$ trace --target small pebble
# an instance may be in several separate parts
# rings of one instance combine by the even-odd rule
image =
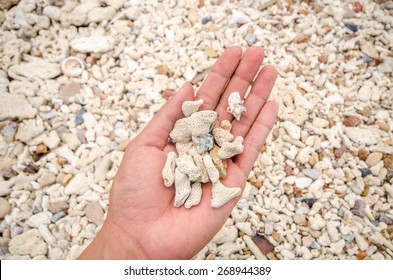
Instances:
[[[355,204],[351,211],[353,214],[358,216],[362,218],[365,217],[366,213],[366,211],[365,213],[366,203],[361,199],[357,199],[355,202]]]
[[[383,157],[383,153],[379,152],[373,152],[369,154],[366,160],[366,164],[370,167],[372,167],[376,165],[381,161]]]
[[[254,242],[258,247],[264,255],[267,255],[269,253],[274,251],[274,246],[263,236],[256,234],[258,235],[253,236],[252,239]]]
[[[384,166],[387,168],[393,168],[393,154],[389,154],[391,155],[386,155],[383,161],[384,161]]]
[[[380,214],[378,220],[379,218],[379,221],[384,223],[388,225],[393,225],[393,218],[385,215],[386,214]]]
[[[311,178],[305,177],[299,177],[301,178],[296,178],[295,184],[297,188],[303,189],[308,187],[309,186],[310,186],[313,181]]]
[[[344,24],[346,28],[350,30],[351,32],[355,33],[359,30],[358,29],[359,26],[355,24],[351,23],[346,23]]]
[[[11,212],[11,206],[7,200],[5,198],[1,197],[0,198],[0,219],[2,219],[8,214]]]
[[[314,198],[307,198],[303,200],[308,206],[309,208],[313,208],[312,207],[316,201],[316,199]]]
[[[7,124],[1,131],[1,134],[5,137],[13,137],[16,133],[17,129],[17,125],[14,123],[9,123],[11,124]]]
[[[348,127],[354,127],[358,126],[361,122],[361,121],[358,117],[352,116],[347,116],[349,117],[345,117],[343,121],[343,124]]]
[[[303,169],[302,172],[304,175],[314,180],[318,179],[320,175],[320,172],[318,170],[314,169]]]
[[[54,223],[55,223],[60,219],[66,216],[66,213],[62,211],[59,212],[53,215],[50,219],[51,222]]]
[[[321,248],[320,244],[314,240],[311,242],[311,246],[310,247],[314,249],[320,250]]]
[[[361,176],[364,177],[368,176],[368,175],[372,174],[371,170],[368,168],[360,168],[359,171],[361,172]]]
[[[210,16],[205,16],[207,17],[203,17],[202,20],[202,24],[205,25],[210,22],[212,21],[212,17]]]
[[[347,146],[345,144],[341,144],[339,148],[337,148],[334,150],[334,154],[337,159],[341,158],[343,154],[344,154],[347,149]]]
[[[244,39],[245,39],[248,45],[248,46],[252,46],[256,41],[256,35],[254,33],[250,33],[246,35]]]
[[[83,114],[86,113],[86,110],[82,107],[78,112],[76,115],[75,122],[76,125],[79,125],[84,123]]]

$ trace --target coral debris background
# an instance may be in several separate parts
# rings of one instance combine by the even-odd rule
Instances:
[[[286,0],[237,1],[111,0],[68,1],[8,0],[0,3],[0,186],[0,258],[74,259],[93,238],[101,226],[108,204],[108,193],[126,145],[146,124],[170,95],[186,81],[192,81],[197,87],[222,50],[232,45],[265,47],[265,63],[276,65],[279,75],[273,97],[280,105],[279,118],[273,131],[254,166],[241,199],[223,228],[195,258],[262,259],[392,259],[393,255],[393,105],[392,82],[393,58],[392,5],[389,1],[315,0],[304,1]],[[79,59],[63,63],[68,57],[75,57]]]

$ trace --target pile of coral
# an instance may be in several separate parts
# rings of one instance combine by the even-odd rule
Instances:
[[[240,188],[229,188],[223,185],[219,179],[227,177],[227,160],[243,152],[243,137],[239,136],[235,138],[230,132],[231,128],[231,123],[225,120],[219,125],[217,124],[218,116],[216,112],[208,110],[198,111],[199,107],[203,104],[203,99],[195,101],[185,101],[182,106],[182,110],[185,117],[177,121],[169,135],[170,139],[175,143],[179,157],[177,157],[175,152],[169,152],[162,173],[165,186],[170,187],[175,183],[176,192],[174,206],[179,207],[184,204],[187,209],[200,203],[202,192],[201,184],[205,183],[212,182],[212,193],[211,206],[217,208],[223,205],[241,192]]]

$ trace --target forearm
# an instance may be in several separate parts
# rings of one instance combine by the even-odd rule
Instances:
[[[147,257],[143,252],[139,245],[132,237],[128,237],[127,233],[119,232],[119,228],[114,228],[109,222],[105,222],[101,230],[94,239],[78,258],[80,260],[108,260],[113,259],[117,260],[122,259],[146,259]]]

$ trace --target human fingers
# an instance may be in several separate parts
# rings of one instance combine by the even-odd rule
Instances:
[[[231,114],[227,112],[229,95],[233,92],[239,92],[242,98],[246,94],[247,90],[257,74],[259,70],[263,60],[264,56],[264,50],[260,47],[249,47],[245,52],[234,74],[231,78],[215,109],[215,111],[220,115],[220,120],[224,120],[224,119],[232,121],[233,117]]]
[[[251,128],[261,109],[265,104],[269,97],[275,82],[277,75],[276,69],[272,66],[269,65],[262,68],[258,75],[244,104],[247,109],[245,113],[242,114],[240,121],[232,121],[232,133],[237,136],[241,136],[245,137]]]
[[[197,99],[203,99],[204,103],[199,110],[214,110],[229,80],[232,76],[236,69],[242,56],[242,49],[236,46],[232,46],[225,50],[215,64],[211,70],[203,83],[199,89],[197,93]]]
[[[275,102],[271,101],[267,101],[259,113],[255,121],[247,134],[244,139],[244,151],[235,158],[235,162],[244,173],[247,177],[260,152],[263,144],[264,144],[275,122],[278,111],[278,106]]]
[[[180,89],[157,113],[145,128],[138,136],[136,140],[141,141],[145,144],[156,147],[162,150],[166,145],[168,140],[168,136],[170,132],[173,128],[175,122],[179,119],[183,117],[182,109],[182,105],[184,101],[188,100],[192,100],[194,96],[194,91],[192,85],[189,83],[185,83]]]

